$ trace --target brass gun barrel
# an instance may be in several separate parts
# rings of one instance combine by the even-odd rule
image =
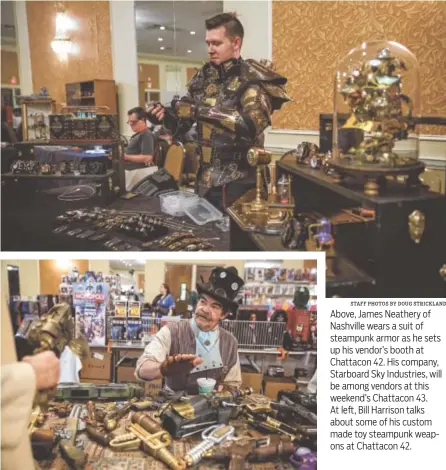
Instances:
[[[185,462],[175,457],[166,447],[173,441],[170,435],[167,431],[162,431],[152,434],[145,430],[141,425],[134,423],[127,425],[128,430],[141,440],[143,446],[143,450],[156,459],[161,461],[173,470],[184,470],[186,466]]]
[[[146,414],[142,412],[137,412],[132,414],[131,420],[133,424],[138,424],[148,432],[152,434],[160,432],[164,430],[161,425],[161,424],[156,421],[152,418]]]
[[[115,436],[111,433],[106,433],[102,432],[94,427],[88,424],[86,429],[89,437],[96,442],[97,442],[103,446],[108,446],[111,441]]]

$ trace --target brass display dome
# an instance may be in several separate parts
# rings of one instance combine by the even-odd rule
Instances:
[[[374,41],[363,44],[349,52],[339,65],[336,72],[334,87],[333,148],[333,167],[341,174],[361,174],[367,178],[374,180],[387,175],[398,175],[417,176],[425,167],[418,161],[419,153],[419,140],[414,118],[419,117],[420,91],[419,65],[415,56],[403,45],[390,41]],[[377,189],[373,186],[368,188],[371,195],[377,194]]]

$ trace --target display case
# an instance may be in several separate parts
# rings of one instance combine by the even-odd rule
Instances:
[[[40,97],[42,98],[30,99],[21,99],[20,101],[22,109],[22,119],[23,141],[39,143],[49,141],[50,135],[49,116],[55,112],[55,101],[50,98]]]
[[[332,166],[338,173],[339,182],[346,174],[364,179],[364,193],[370,196],[378,196],[385,176],[408,175],[407,183],[411,185],[419,184],[417,177],[424,169],[424,165],[419,162],[419,146],[418,131],[415,125],[415,118],[420,115],[420,69],[416,57],[404,46],[392,41],[372,41],[361,45],[351,51],[338,65],[334,82],[333,157]],[[345,113],[349,118],[344,122]]]
[[[62,108],[61,113],[57,114],[53,114],[49,116],[50,130],[50,139],[55,142],[62,143],[67,143],[64,141],[75,140],[93,141],[98,140],[114,140],[119,139],[119,120],[117,114],[110,114],[107,106],[67,106]]]
[[[108,107],[109,113],[114,114],[118,113],[117,106],[117,93],[115,81],[111,80],[105,80],[95,79],[87,81],[74,83],[69,83],[65,85],[66,91],[66,104],[69,106],[104,106]]]

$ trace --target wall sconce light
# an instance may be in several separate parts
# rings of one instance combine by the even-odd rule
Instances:
[[[51,43],[51,47],[61,60],[67,60],[68,56],[72,51],[72,47],[73,43],[68,35],[68,32],[71,27],[71,21],[66,14],[65,9],[59,6],[56,15],[56,35],[54,39]]]

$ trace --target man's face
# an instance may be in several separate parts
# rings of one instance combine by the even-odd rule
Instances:
[[[208,49],[208,54],[211,62],[218,65],[230,59],[240,57],[241,39],[238,37],[230,38],[228,37],[224,26],[219,26],[219,27],[211,30],[207,30],[206,35],[206,42]]]
[[[225,318],[227,314],[224,310],[222,304],[217,301],[211,297],[205,294],[202,294],[199,299],[195,311],[195,321],[198,327],[203,331],[208,331],[213,330],[217,326],[219,321]]]
[[[127,121],[133,132],[137,133],[142,131],[143,130],[147,127],[145,120],[141,119],[138,119],[137,113],[133,113],[128,115],[128,121]]]

